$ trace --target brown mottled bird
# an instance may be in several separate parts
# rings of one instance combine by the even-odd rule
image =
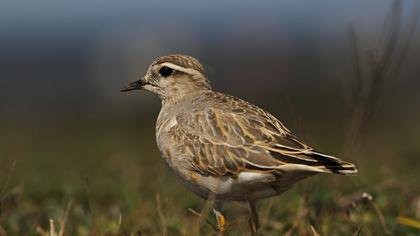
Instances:
[[[225,219],[222,213],[222,202],[229,201],[247,202],[250,210],[250,223],[252,235],[256,235],[258,227],[258,218],[256,207],[257,200],[278,195],[291,188],[293,184],[309,176],[319,173],[353,174],[357,172],[354,165],[332,156],[320,153],[303,143],[276,118],[262,109],[241,99],[212,90],[201,64],[195,58],[184,55],[169,55],[158,58],[151,64],[145,76],[121,89],[122,92],[140,89],[147,90],[157,95],[162,101],[162,106],[156,125],[156,138],[159,149],[168,166],[188,189],[205,199],[212,197],[214,201],[214,212],[216,217],[218,230],[225,231]]]

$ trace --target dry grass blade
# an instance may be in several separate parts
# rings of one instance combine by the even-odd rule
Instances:
[[[310,228],[313,236],[320,236],[320,235],[316,230],[312,224],[310,227]]]
[[[402,9],[400,0],[394,0],[387,16],[382,34],[378,41],[376,48],[367,50],[365,61],[360,55],[360,48],[355,30],[352,28],[350,31],[350,38],[351,48],[353,52],[355,75],[352,86],[354,109],[348,135],[347,156],[351,150],[355,150],[355,146],[361,143],[361,137],[368,127],[367,125],[376,109],[379,95],[384,82],[387,78],[396,77],[400,69],[409,47],[415,31],[418,13],[414,14],[410,28],[406,35],[401,33]]]
[[[362,89],[363,85],[363,81],[364,71],[363,72],[362,58],[360,54],[360,48],[357,35],[355,30],[354,27],[351,27],[349,32],[350,38],[350,42],[351,50],[353,53],[353,65],[355,72],[356,75],[354,79],[354,83],[352,86],[351,92],[354,94],[358,94]],[[357,99],[354,96],[353,99]]]
[[[88,207],[90,215],[92,221],[91,234],[94,235],[98,235],[100,230],[99,230],[96,219],[96,215],[94,209],[91,199],[90,194],[90,187],[89,178],[87,177],[85,177],[85,195],[87,199]]]
[[[3,185],[2,189],[0,193],[0,202],[2,202],[5,193],[7,188],[10,181],[11,176],[16,165],[16,160],[17,159],[13,160],[12,164],[7,175]]]
[[[162,209],[160,195],[158,194],[157,193],[155,197],[156,201],[156,207],[159,217],[161,223],[162,235],[165,236],[167,235],[167,227],[166,220],[163,214]]]
[[[355,236],[360,236],[362,228],[361,226],[360,226],[354,235]]]
[[[66,206],[65,210],[61,219],[60,220],[60,230],[58,234],[58,236],[64,236],[65,229],[67,222],[68,216],[72,206],[72,200],[69,200]]]
[[[206,216],[208,216],[209,212],[211,211],[215,196],[212,193],[208,198],[205,205],[202,209],[200,213],[196,214],[198,212],[193,213],[196,215],[199,216],[196,222],[195,226],[192,231],[192,234],[190,235],[200,235],[200,230],[203,224],[203,222],[205,222],[211,226],[216,232],[218,231],[216,226],[215,226],[208,220]],[[192,212],[195,212],[191,209],[188,209]]]
[[[54,221],[55,220],[51,219],[49,221],[49,236],[55,236],[57,235],[55,231],[55,228]]]
[[[405,38],[403,41],[401,49],[397,54],[395,57],[397,58],[394,67],[391,71],[390,73],[390,77],[393,78],[397,77],[398,73],[399,73],[409,48],[410,48],[411,43],[413,38],[416,31],[417,24],[420,13],[419,8],[416,8],[416,11],[413,13],[412,18],[410,21],[411,22]]]
[[[297,210],[297,212],[295,218],[291,227],[285,234],[285,236],[289,236],[293,235],[293,233],[299,226],[299,224],[304,217],[308,214],[308,210],[305,206],[305,197],[302,197],[299,202],[299,206]]]
[[[388,229],[385,218],[382,212],[378,206],[374,203],[372,195],[366,192],[357,192],[352,194],[351,194],[339,200],[338,204],[340,208],[348,212],[353,208],[362,203],[369,204],[374,210],[379,219],[380,222],[383,228],[385,233],[389,235],[392,232]]]
[[[216,231],[217,231],[217,227],[210,221],[206,218],[204,219],[206,223],[210,226]],[[199,213],[196,211],[190,208],[188,208],[189,211],[195,215],[200,218],[202,218],[204,217],[200,214],[202,213]]]
[[[385,218],[381,210],[373,201],[369,201],[369,202],[375,211],[379,219],[384,231],[387,235],[391,235],[392,234],[387,225],[386,222]]]
[[[261,219],[261,223],[260,227],[264,225],[265,225],[265,223],[269,221],[270,217],[269,219],[271,211],[274,204],[274,198],[272,198],[267,201],[269,201],[267,207],[266,207],[264,212],[260,215],[262,215]]]

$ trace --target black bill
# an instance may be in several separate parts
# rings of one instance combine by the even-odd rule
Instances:
[[[140,89],[146,84],[143,80],[139,79],[141,80],[138,80],[127,85],[120,89],[120,92],[124,92]]]

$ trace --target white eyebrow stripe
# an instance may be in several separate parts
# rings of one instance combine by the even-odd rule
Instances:
[[[161,64],[162,66],[166,66],[175,70],[187,73],[187,74],[203,76],[203,74],[195,69],[182,67],[175,64],[168,62],[166,62]]]

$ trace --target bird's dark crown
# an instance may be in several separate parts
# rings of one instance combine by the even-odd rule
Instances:
[[[153,64],[171,63],[178,66],[185,68],[193,69],[199,72],[204,75],[204,69],[202,65],[200,64],[198,60],[190,56],[178,54],[175,54],[171,55],[163,56],[155,60]]]

